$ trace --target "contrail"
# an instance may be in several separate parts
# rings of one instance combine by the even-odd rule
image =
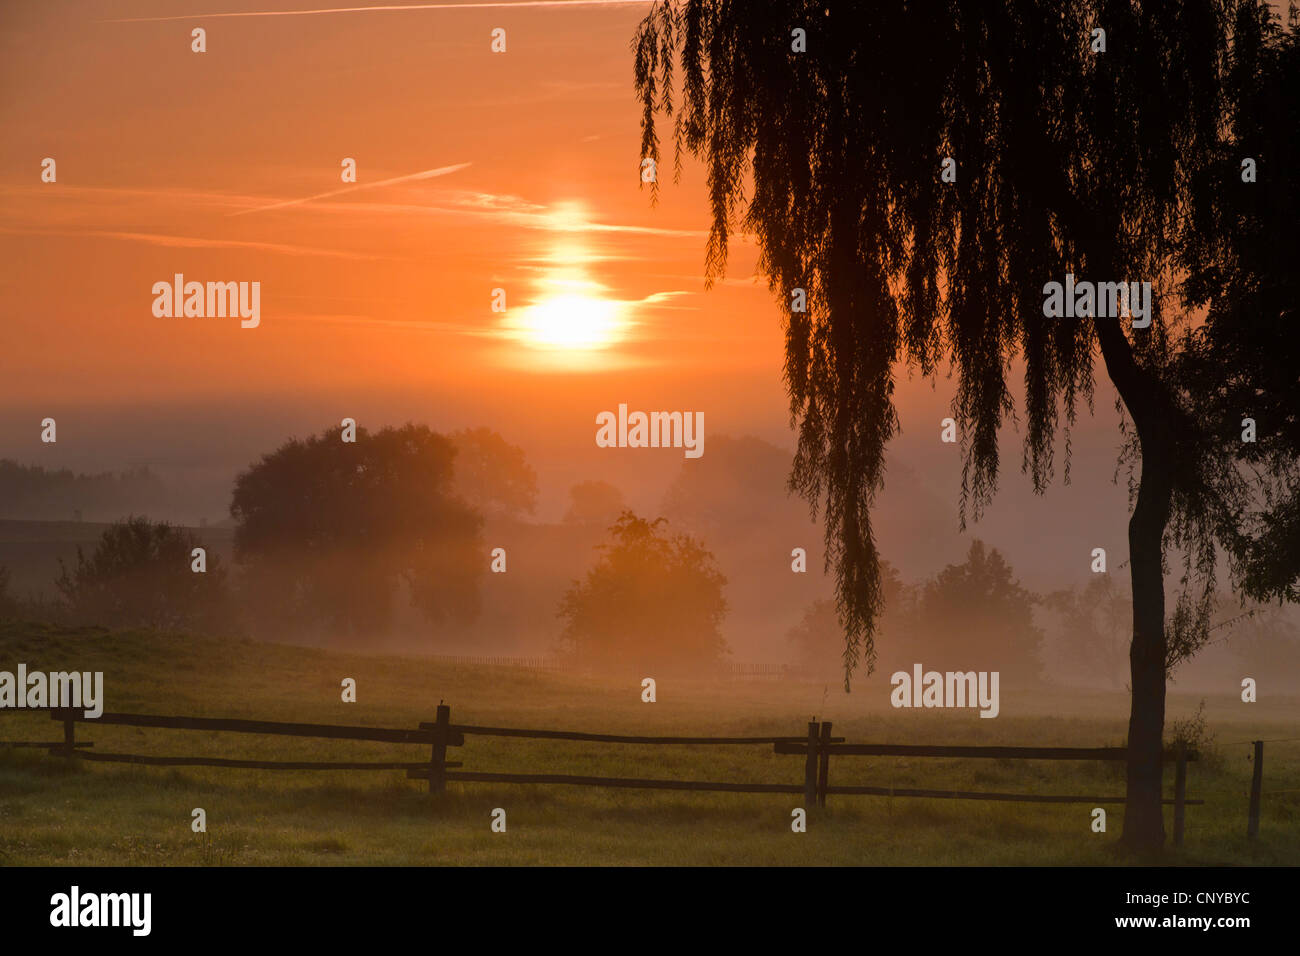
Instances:
[[[361,190],[385,186],[403,182],[428,179],[452,173],[472,165],[466,162],[405,175],[374,182],[354,184],[341,188],[302,198],[278,202],[229,214],[235,216],[304,204],[316,200]]]
[[[255,11],[197,14],[155,17],[119,18],[103,20],[99,22],[119,23],[175,21],[189,19],[207,19],[241,17],[285,16],[299,16],[371,12],[388,12],[424,10],[488,9],[513,8],[554,8],[600,6],[647,6],[655,0],[520,0],[516,2],[491,2],[439,3],[408,4],[278,11]]]
[[[231,248],[248,249],[297,256],[316,256],[335,257],[360,260],[378,260],[386,257],[348,251],[265,242],[102,230],[63,230],[11,228],[0,225],[0,234],[52,236],[80,238],[93,237],[145,243],[159,246],[177,248]]]

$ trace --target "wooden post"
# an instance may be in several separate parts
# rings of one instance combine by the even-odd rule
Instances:
[[[1257,837],[1259,830],[1261,802],[1263,750],[1263,740],[1257,740],[1253,742],[1254,748],[1254,764],[1249,807],[1248,832],[1248,837]]]
[[[428,789],[430,794],[441,793],[445,790],[445,768],[448,733],[450,722],[450,709],[448,705],[439,704],[437,708],[436,721],[432,746],[431,763]]]
[[[807,740],[807,753],[805,767],[804,796],[805,808],[810,809],[816,805],[817,793],[818,743],[819,725],[816,721],[808,723]]]
[[[818,774],[818,806],[825,807],[827,798],[829,763],[830,754],[828,750],[832,731],[832,723],[828,721],[821,724],[820,731],[819,765]]]
[[[1186,744],[1181,740],[1177,743],[1176,754],[1176,769],[1174,807],[1174,845],[1178,847],[1183,845],[1185,813],[1186,767]]]

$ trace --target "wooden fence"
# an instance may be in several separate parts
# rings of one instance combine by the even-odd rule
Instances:
[[[405,771],[408,778],[427,780],[429,793],[441,793],[448,782],[567,785],[638,789],[801,794],[807,807],[825,806],[830,794],[1046,803],[1124,804],[1123,796],[1035,794],[845,785],[830,784],[830,758],[854,756],[1041,760],[1122,761],[1128,757],[1125,747],[1104,748],[853,744],[832,735],[832,722],[809,722],[805,736],[713,737],[637,736],[451,724],[450,706],[438,705],[434,722],[420,723],[417,729],[402,729],[220,718],[148,715],[106,712],[97,718],[86,718],[82,710],[50,709],[50,718],[63,724],[63,741],[0,743],[12,747],[40,747],[58,755],[82,760],[165,766],[197,766],[273,770]],[[457,771],[463,763],[446,761],[448,747],[461,747],[470,735],[631,745],[772,746],[776,754],[805,757],[803,783],[782,784],[610,777],[583,775]],[[92,741],[76,741],[76,723],[215,732],[226,732],[424,745],[430,748],[428,759],[417,761],[308,761],[248,760],[201,756],[161,756],[97,752]],[[1167,756],[1175,761],[1175,796],[1162,802],[1174,806],[1174,843],[1182,845],[1186,805],[1202,805],[1205,801],[1186,797],[1186,766],[1199,755],[1180,746]],[[1262,744],[1258,748],[1250,807],[1249,835],[1257,833],[1262,764]]]
[[[776,753],[805,755],[805,798],[825,807],[828,794],[922,797],[1006,802],[1120,804],[1126,803],[1126,798],[1090,795],[1056,795],[860,786],[829,786],[830,756],[946,757],[953,758],[1095,761],[1126,761],[1128,749],[1120,747],[1101,748],[855,744],[840,743],[830,737],[831,721],[820,725],[810,722],[807,740],[796,743],[775,744]],[[1180,846],[1183,842],[1186,805],[1203,805],[1204,801],[1186,798],[1186,763],[1198,760],[1198,754],[1179,745],[1172,755],[1175,761],[1175,791],[1173,799],[1162,799],[1163,805],[1174,805],[1174,844]]]

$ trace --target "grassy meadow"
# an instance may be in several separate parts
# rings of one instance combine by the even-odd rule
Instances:
[[[314,772],[152,767],[72,762],[35,750],[0,748],[0,864],[15,865],[587,865],[1104,865],[1140,862],[1117,850],[1123,807],[1107,805],[1108,833],[1093,834],[1088,804],[1046,805],[832,795],[825,810],[810,809],[807,833],[790,832],[791,809],[803,803],[798,795],[671,792],[454,783],[437,799],[402,772]],[[0,670],[103,670],[107,711],[412,727],[432,719],[439,700],[451,704],[453,723],[654,735],[798,735],[812,717],[833,720],[836,734],[857,742],[1097,746],[1123,744],[1127,715],[1126,695],[1043,690],[1019,697],[1003,686],[1000,717],[980,720],[976,711],[891,710],[887,674],[856,683],[853,695],[820,683],[659,681],[657,703],[641,703],[639,679],[620,681],[499,667],[469,667],[413,657],[343,654],[283,645],[0,621]],[[1188,796],[1208,801],[1187,811],[1186,845],[1159,858],[1173,864],[1300,863],[1300,742],[1266,744],[1262,827],[1258,840],[1246,839],[1249,739],[1300,737],[1300,699],[1265,696],[1255,705],[1230,696],[1206,699],[1206,758],[1189,769]],[[770,746],[662,747],[471,737],[448,753],[467,770],[570,773],[799,784],[803,757],[774,755]],[[1027,792],[1123,795],[1123,767],[1093,762],[833,758],[830,783]],[[200,733],[78,724],[78,735],[101,751],[303,760],[422,760],[426,746]],[[59,740],[61,727],[45,714],[3,709],[0,713],[0,740]],[[1193,714],[1202,698],[1179,694],[1174,684],[1167,709],[1171,722]],[[191,809],[206,809],[208,834],[191,833]],[[340,701],[340,681],[356,678],[358,702]],[[491,812],[507,810],[507,833],[490,832]]]

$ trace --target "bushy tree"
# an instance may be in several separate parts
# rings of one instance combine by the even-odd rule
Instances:
[[[610,529],[612,541],[600,547],[601,557],[582,581],[575,581],[562,600],[558,616],[564,621],[561,643],[580,660],[602,668],[645,667],[663,671],[692,669],[705,672],[728,652],[720,628],[728,606],[722,592],[726,581],[715,565],[712,555],[690,535],[669,535],[664,518],[648,521],[626,510]]]
[[[235,555],[244,569],[246,585],[262,614],[280,628],[316,627],[351,639],[391,627],[394,597],[401,585],[431,622],[464,623],[478,612],[478,583],[486,563],[480,540],[481,516],[452,493],[454,445],[425,426],[408,425],[371,432],[358,427],[355,442],[344,442],[338,426],[304,440],[290,440],[237,477],[230,510],[236,522]]]
[[[1015,580],[1012,569],[998,550],[987,548],[981,540],[972,540],[964,563],[947,566],[920,588],[915,609],[909,621],[916,634],[916,654],[926,654],[942,670],[998,670],[1004,680],[1028,681],[1040,678],[1043,633],[1033,620],[1036,597]]]
[[[142,627],[219,634],[233,626],[233,608],[226,570],[217,553],[206,552],[206,572],[192,571],[193,549],[203,546],[200,540],[187,530],[141,517],[132,517],[107,527],[89,557],[78,547],[75,567],[69,569],[60,558],[61,574],[55,583],[75,621],[118,627]]]

